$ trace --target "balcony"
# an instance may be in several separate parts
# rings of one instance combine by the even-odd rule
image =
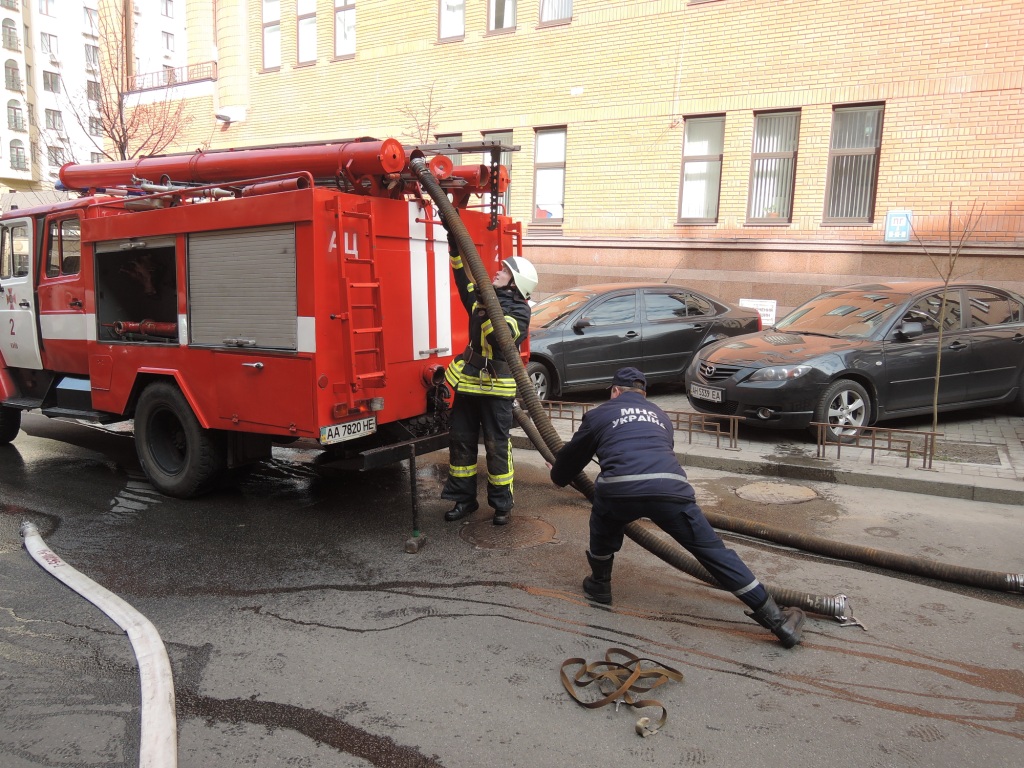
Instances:
[[[29,171],[29,166],[26,157],[12,156],[10,166],[12,170]]]
[[[8,119],[8,124],[9,130],[20,132],[26,132],[26,126],[24,118],[20,116],[14,118],[10,117]]]
[[[6,88],[11,91],[23,92],[23,80],[18,76],[7,75],[5,79]]]
[[[8,29],[4,29],[2,33],[2,45],[5,49],[16,52],[20,52],[21,50],[20,41],[16,33],[12,30]]]
[[[16,11],[20,9],[19,6],[19,0],[0,0],[0,7]]]
[[[217,62],[211,61],[186,66],[133,76],[129,90],[136,91],[142,91],[207,80],[217,80]]]

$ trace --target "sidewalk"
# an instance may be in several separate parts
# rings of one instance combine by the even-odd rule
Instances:
[[[772,477],[820,481],[998,503],[1024,505],[1024,417],[1011,415],[1004,410],[989,408],[940,415],[933,468],[924,470],[921,456],[911,456],[909,468],[905,454],[876,450],[873,462],[868,448],[825,446],[825,456],[818,458],[815,440],[805,431],[764,430],[740,425],[738,447],[730,448],[726,435],[717,443],[714,435],[676,431],[675,449],[683,466]],[[667,412],[694,413],[682,389],[653,390],[649,399]],[[931,431],[930,416],[883,423],[879,426],[902,430]],[[575,425],[571,418],[552,418],[552,425],[564,442],[570,438]],[[525,433],[517,427],[513,431],[514,447],[531,447]],[[579,397],[582,402],[597,404],[603,401],[598,394]]]

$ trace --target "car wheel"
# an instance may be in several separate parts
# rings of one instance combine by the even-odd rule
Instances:
[[[0,445],[5,445],[10,443],[17,435],[20,429],[22,412],[18,409],[0,406]]]
[[[552,396],[552,376],[549,370],[543,363],[537,362],[530,362],[527,366],[526,370],[527,374],[534,386],[536,394],[539,400],[549,400]]]
[[[853,443],[860,431],[860,427],[869,425],[871,414],[871,400],[864,387],[854,381],[842,379],[831,384],[821,397],[814,413],[814,422],[827,423],[827,439],[832,442]],[[817,436],[817,427],[810,427],[811,433]]]
[[[181,498],[190,498],[211,490],[222,477],[226,466],[226,448],[218,433],[202,428],[183,394],[175,385],[165,382],[157,382],[146,387],[140,396],[135,415],[136,449],[143,471],[155,488],[166,495]]]

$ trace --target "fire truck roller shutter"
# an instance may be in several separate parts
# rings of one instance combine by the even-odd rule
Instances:
[[[190,344],[208,346],[236,346],[295,351],[300,348],[297,312],[295,228],[290,225],[196,233],[188,235],[189,321]],[[307,341],[302,339],[302,347],[307,347]]]

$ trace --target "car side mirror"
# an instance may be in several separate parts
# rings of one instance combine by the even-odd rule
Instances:
[[[896,331],[896,337],[901,340],[909,340],[922,335],[924,331],[923,323],[915,321],[904,321]]]
[[[581,332],[585,328],[592,327],[593,324],[590,318],[584,316],[579,319],[574,323],[572,327],[577,333]]]

